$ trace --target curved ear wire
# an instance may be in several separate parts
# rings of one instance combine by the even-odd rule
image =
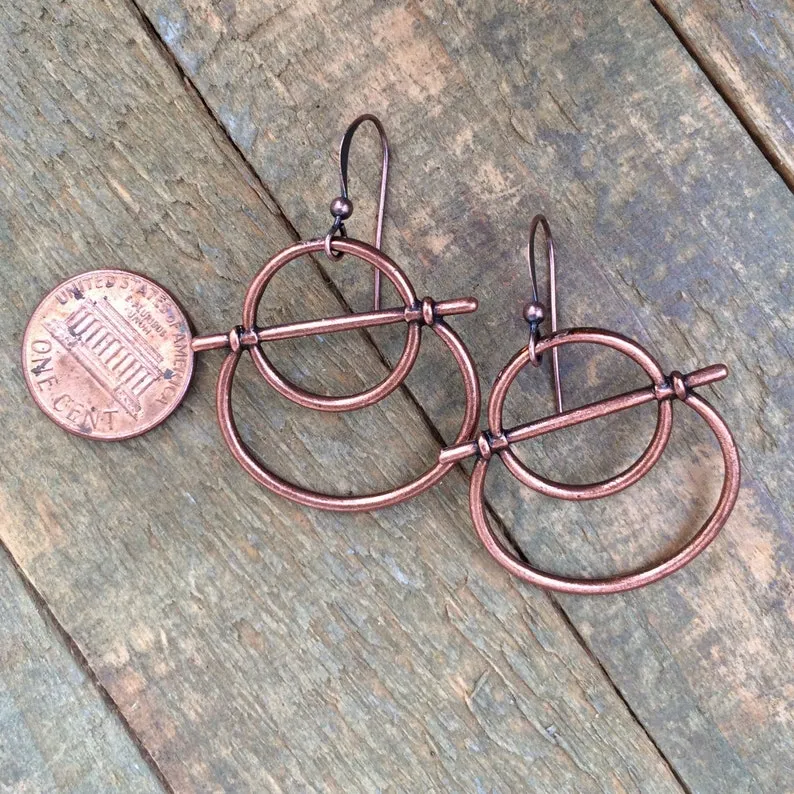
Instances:
[[[338,231],[345,237],[344,221],[352,215],[353,205],[349,198],[349,181],[348,174],[349,152],[354,134],[363,123],[369,121],[374,125],[379,135],[382,153],[381,177],[375,235],[375,248],[381,250],[389,165],[389,146],[383,123],[373,114],[362,114],[349,125],[342,138],[339,151],[340,196],[331,203],[331,212],[334,217],[334,223],[326,237],[326,254],[335,259],[340,258],[341,254],[331,250],[330,242],[334,234]],[[373,294],[374,310],[379,310],[381,306],[381,275],[379,270],[374,269]]]
[[[538,297],[535,251],[535,238],[538,226],[542,226],[546,242],[551,316],[551,330],[554,334],[557,330],[556,264],[553,238],[548,221],[543,214],[536,214],[530,224],[529,239],[527,249],[528,262],[532,293],[532,302],[525,307],[524,315],[530,325],[530,352],[532,363],[538,367],[542,361],[534,355],[534,347],[539,338],[539,327],[545,319],[545,307]],[[560,379],[558,350],[556,346],[552,350],[552,360],[553,380],[558,414],[563,412],[563,399]]]

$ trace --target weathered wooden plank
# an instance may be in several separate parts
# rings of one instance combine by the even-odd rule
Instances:
[[[683,574],[641,593],[605,600],[563,599],[566,611],[690,789],[705,792],[786,790],[794,763],[792,695],[793,632],[791,623],[792,405],[792,202],[790,194],[659,15],[645,2],[622,4],[618,12],[597,2],[526,4],[491,2],[213,4],[178,0],[154,0],[142,3],[157,30],[301,234],[316,233],[335,183],[331,170],[318,176],[317,157],[325,155],[348,119],[367,109],[385,118],[395,145],[395,180],[386,235],[388,249],[436,294],[475,292],[482,301],[477,324],[465,333],[487,385],[525,338],[519,312],[529,289],[520,250],[532,212],[546,210],[558,234],[563,323],[607,325],[648,343],[670,369],[725,360],[733,376],[712,393],[741,442],[746,475],[739,505],[721,540]],[[607,502],[575,505],[540,500],[497,472],[489,483],[490,498],[531,559],[561,571],[605,573],[662,553],[707,515],[719,486],[715,446],[701,426],[679,409],[674,442],[660,467],[639,486]],[[594,480],[638,455],[650,432],[650,409],[544,440],[527,450],[538,467],[575,481]],[[611,357],[565,352],[562,372],[571,405],[637,383],[637,375]],[[547,376],[528,372],[510,409],[517,420],[551,411]],[[410,386],[432,417],[450,418],[446,394],[427,373],[439,363],[424,358]],[[343,269],[333,274],[351,302],[365,302],[366,288],[356,273]],[[356,158],[353,200],[365,208],[360,184],[376,184],[375,164]],[[366,209],[349,228],[367,234]],[[395,345],[378,336],[393,361]]]
[[[95,267],[122,266],[141,270],[172,288],[205,333],[237,323],[245,285],[262,260],[291,241],[281,219],[162,56],[128,6],[116,2],[70,5],[48,2],[10,4],[2,20],[1,134],[2,256],[7,310],[0,314],[0,332],[11,342],[0,350],[6,377],[0,381],[2,538],[71,636],[175,790],[288,791],[681,791],[663,759],[546,596],[513,583],[493,568],[468,530],[461,472],[430,494],[396,510],[353,517],[302,510],[258,488],[233,462],[214,423],[213,389],[220,353],[203,356],[188,401],[161,430],[123,444],[92,444],[60,432],[41,415],[26,395],[17,355],[25,320],[45,289],[67,274]],[[345,416],[308,414],[278,398],[254,377],[249,364],[236,391],[243,432],[284,475],[346,491],[397,481],[433,460],[437,448],[418,411],[403,393],[374,409]],[[384,366],[365,339],[349,335],[273,346],[279,365],[300,383],[341,391],[382,376]],[[275,282],[261,314],[279,322],[340,312],[339,301],[309,262]]]
[[[54,627],[38,611],[34,601],[5,551],[0,548],[0,736],[0,791],[40,794],[47,792],[163,792],[162,787],[127,733],[118,717],[103,700],[93,683],[77,663]]]
[[[721,2],[717,0],[656,0],[659,9],[723,94],[787,181],[790,187],[794,187],[794,37],[794,5],[786,0],[751,0],[747,2]]]

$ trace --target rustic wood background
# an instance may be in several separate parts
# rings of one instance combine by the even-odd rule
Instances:
[[[786,0],[630,0],[620,3],[413,0],[409,2],[202,0],[3,0],[0,18],[0,253],[3,276],[0,493],[0,787],[3,791],[502,792],[794,792],[794,609],[792,598],[794,235],[794,6]],[[726,361],[733,376],[710,392],[743,449],[744,481],[737,509],[717,543],[685,571],[641,592],[599,599],[550,596],[514,581],[489,559],[472,536],[463,468],[412,503],[370,515],[335,515],[299,508],[260,489],[232,462],[214,422],[213,385],[221,353],[202,354],[187,402],[159,431],[120,445],[92,444],[61,432],[41,415],[27,395],[17,360],[26,317],[54,282],[85,269],[124,266],[150,275],[175,292],[201,332],[223,331],[238,321],[246,283],[264,260],[291,241],[325,232],[336,187],[334,152],[345,124],[365,110],[382,116],[394,153],[385,247],[425,295],[480,297],[479,314],[453,320],[478,362],[484,391],[525,338],[519,311],[529,291],[521,250],[532,213],[548,214],[559,244],[562,324],[600,324],[638,338],[671,370]],[[238,390],[244,434],[287,476],[342,492],[399,482],[434,459],[439,436],[452,437],[462,407],[450,358],[430,340],[406,386],[380,405],[354,415],[319,415],[299,410],[264,387],[245,366]],[[661,464],[636,488],[603,502],[575,505],[539,498],[496,470],[489,479],[490,505],[526,557],[562,572],[607,573],[663,554],[707,515],[719,489],[717,447],[696,421],[677,409],[674,439]],[[582,481],[616,469],[641,450],[651,430],[652,407],[527,444],[523,453],[544,471]],[[399,348],[398,330],[279,344],[277,362],[303,384],[338,392],[375,381]],[[272,321],[307,318],[367,305],[368,272],[347,260],[330,268],[320,259],[297,264],[277,280],[261,311]],[[637,372],[612,356],[563,352],[566,397],[571,405],[637,383]],[[366,133],[354,144],[352,233],[368,240],[377,175],[376,146]],[[509,411],[524,420],[552,411],[548,374],[528,373],[516,387]]]

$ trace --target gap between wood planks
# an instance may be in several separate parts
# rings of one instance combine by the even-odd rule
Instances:
[[[649,0],[650,3],[672,31],[678,40],[717,93],[740,123],[755,145],[789,189],[794,194],[794,176],[769,145],[763,133],[752,116],[745,108],[739,99],[733,95],[727,82],[722,79],[718,70],[711,70],[698,53],[693,42],[677,24],[673,17],[658,0]]]
[[[221,136],[237,155],[236,166],[241,169],[257,193],[272,206],[296,241],[300,239],[298,231],[286,215],[273,194],[259,176],[179,63],[135,0],[124,1],[164,59],[181,80],[188,94],[207,116],[215,133]],[[46,600],[16,561],[4,543],[0,539],[0,550],[8,557],[47,623],[66,645],[78,665],[93,683],[111,712],[116,715],[139,751],[143,759],[166,791],[173,794],[174,790],[153,756],[127,719],[123,712],[101,681],[77,643],[57,618]],[[691,790],[687,785],[628,702],[603,665],[586,642],[555,594],[546,591],[545,596],[584,651],[601,672],[632,718],[639,726],[685,794],[691,794]],[[765,146],[763,140],[742,111],[721,88],[718,82],[703,66],[683,37],[654,0],[649,0],[675,33],[689,54],[748,132],[754,142],[790,189],[794,188]],[[417,409],[425,426],[439,445],[445,445],[442,435],[409,388],[404,384],[399,388]],[[486,507],[492,520],[496,522],[513,552],[524,562],[529,562],[507,528],[486,499]],[[345,310],[350,312],[351,308],[320,262],[313,258],[314,265],[334,296]],[[369,331],[365,330],[360,334],[384,366],[390,369],[390,364],[375,342]]]
[[[214,130],[222,136],[239,158],[238,167],[242,167],[257,189],[262,192],[273,206],[295,240],[301,239],[297,229],[287,216],[274,195],[258,174],[214,112],[190,77],[185,73],[174,54],[169,48],[136,0],[124,0],[165,60],[180,78],[189,95],[211,120]],[[588,645],[554,593],[544,592],[546,597],[584,651],[601,672],[631,717],[639,726],[685,794],[692,794],[692,792],[642,721],[628,702],[601,662]],[[442,447],[446,445],[442,435],[418,400],[407,385],[401,384],[400,389],[417,409],[424,424],[436,442]],[[491,519],[495,521],[512,551],[525,563],[529,561],[500,517],[485,497],[484,502]],[[342,307],[349,312],[351,307],[324,267],[315,257],[311,258],[320,275]],[[375,342],[368,329],[364,329],[359,333],[385,367],[391,369],[390,363]],[[463,467],[458,465],[468,478]]]
[[[175,794],[173,788],[151,753],[134,730],[121,709],[98,677],[77,643],[56,616],[46,600],[14,558],[4,541],[0,537],[0,558],[5,558],[13,568],[46,625],[66,647],[76,664],[81,669],[97,690],[103,702],[113,716],[117,717],[143,759],[167,794]]]

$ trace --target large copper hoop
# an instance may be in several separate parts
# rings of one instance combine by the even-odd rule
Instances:
[[[480,402],[479,382],[472,359],[461,339],[442,319],[443,314],[467,313],[476,310],[477,301],[470,298],[434,303],[429,297],[420,302],[406,276],[392,261],[378,250],[362,242],[345,238],[333,238],[331,244],[334,250],[357,257],[374,266],[392,282],[405,303],[401,310],[379,310],[369,314],[300,323],[273,329],[256,329],[257,306],[269,281],[280,268],[300,256],[324,249],[326,241],[322,239],[298,243],[274,256],[256,276],[246,295],[243,313],[244,331],[237,332],[230,352],[221,366],[216,393],[216,404],[219,423],[224,440],[237,461],[257,482],[284,497],[298,503],[320,509],[351,512],[371,510],[396,504],[421,493],[436,484],[454,466],[454,462],[438,461],[421,475],[404,485],[376,494],[357,496],[339,496],[317,492],[286,481],[266,468],[243,441],[236,426],[231,399],[233,379],[243,350],[247,348],[258,370],[277,391],[292,401],[309,408],[326,411],[350,411],[373,404],[392,393],[405,379],[417,357],[423,324],[429,326],[451,351],[463,378],[466,404],[463,419],[455,443],[470,438],[478,421]],[[289,381],[274,368],[258,343],[263,338],[280,338],[364,327],[384,322],[406,321],[409,325],[405,348],[393,371],[379,384],[364,392],[340,397],[330,397],[307,392]]]
[[[692,389],[727,377],[727,367],[714,365],[684,376],[676,372],[665,378],[656,361],[640,345],[614,332],[588,328],[563,331],[537,342],[536,353],[570,343],[593,343],[605,345],[624,353],[641,365],[652,380],[651,386],[547,417],[507,430],[502,428],[502,411],[508,389],[520,370],[530,361],[528,349],[521,350],[499,375],[489,401],[489,432],[480,434],[476,441],[458,444],[441,451],[439,459],[446,462],[458,461],[473,454],[478,456],[470,482],[469,505],[476,531],[489,553],[512,574],[536,586],[573,594],[604,594],[622,592],[642,587],[674,573],[703,551],[714,539],[724,525],[736,502],[740,480],[740,466],[737,448],[729,428],[709,403],[694,393]],[[724,462],[724,481],[716,507],[697,533],[681,548],[660,562],[627,574],[595,579],[566,577],[543,571],[518,558],[493,531],[485,511],[484,488],[488,465],[493,453],[498,454],[510,472],[521,482],[540,493],[569,500],[596,499],[616,493],[632,485],[649,471],[661,455],[670,436],[673,398],[679,399],[702,416],[717,438]],[[656,429],[649,445],[637,461],[615,477],[588,485],[570,485],[549,480],[533,472],[520,461],[509,448],[511,444],[655,400],[660,404]]]
[[[483,497],[488,461],[480,458],[475,465],[470,484],[470,509],[477,533],[489,553],[512,574],[532,584],[546,589],[573,594],[608,594],[629,591],[655,582],[681,569],[703,551],[716,537],[729,517],[737,498],[740,481],[740,466],[737,447],[730,431],[724,421],[708,402],[693,393],[689,393],[683,401],[703,417],[716,436],[722,453],[725,471],[722,489],[717,504],[709,517],[699,530],[682,548],[660,563],[629,573],[610,578],[592,579],[565,577],[542,571],[516,557],[493,532],[485,511]]]
[[[368,511],[396,504],[424,492],[442,479],[456,463],[438,461],[423,474],[406,484],[384,492],[369,495],[345,497],[320,493],[288,482],[270,471],[258,460],[240,436],[235,423],[231,401],[231,392],[234,375],[242,353],[241,348],[227,355],[220,370],[216,394],[216,403],[219,422],[224,440],[237,461],[257,482],[279,495],[303,505],[326,510],[351,512]],[[478,377],[470,355],[457,334],[442,321],[438,320],[430,327],[452,352],[463,378],[466,405],[462,422],[455,444],[471,437],[479,417],[480,395]]]

